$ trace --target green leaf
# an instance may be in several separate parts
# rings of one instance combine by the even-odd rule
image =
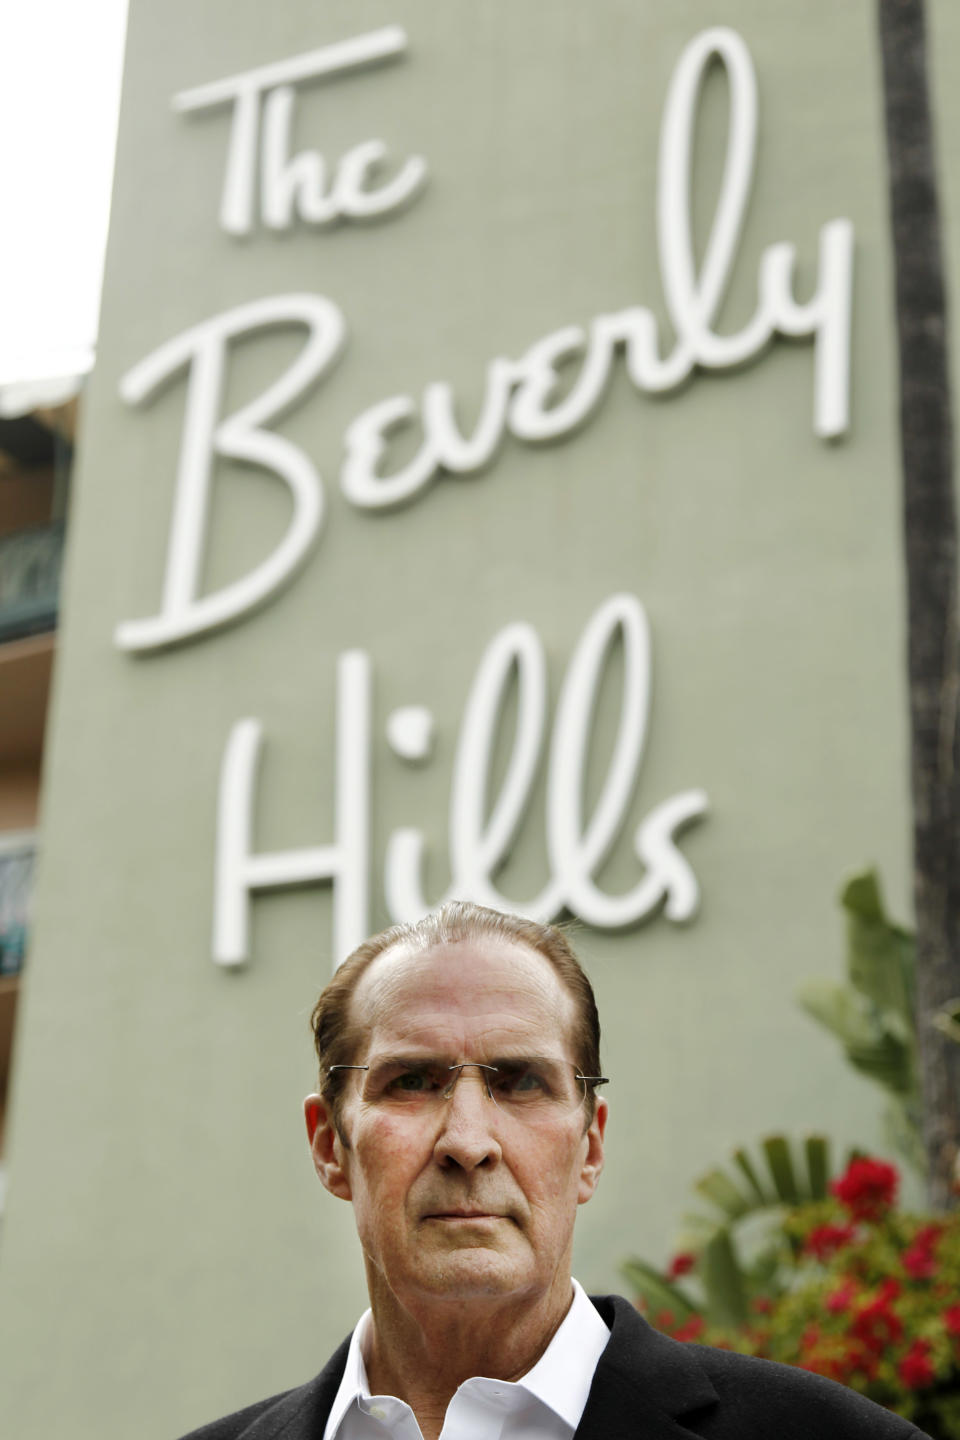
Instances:
[[[884,919],[884,912],[878,877],[874,869],[853,875],[845,884],[840,895],[840,903],[852,916],[856,916],[867,923],[875,923]]]
[[[725,1223],[717,1217],[688,1212],[682,1215],[676,1234],[675,1247],[676,1252],[695,1252],[698,1256]]]
[[[745,1269],[750,1284],[751,1293],[764,1293],[776,1285],[780,1267],[780,1256],[778,1250],[772,1247],[757,1256],[753,1263]]]
[[[915,1073],[912,1053],[906,1050],[902,1043],[889,1034],[884,1034],[877,1042],[868,1046],[847,1046],[847,1055],[851,1065],[898,1096],[909,1096],[915,1091]]]
[[[889,1092],[900,1111],[890,1111],[900,1155],[919,1156],[917,1045],[913,1001],[915,950],[913,935],[887,918],[877,873],[873,869],[850,878],[839,896],[846,915],[848,985],[825,980],[809,980],[798,988],[797,1001],[816,1020],[840,1040],[850,1066]],[[955,1022],[955,1036],[960,1042],[960,1000],[956,1015],[935,1021],[950,1033]]]
[[[803,1008],[842,1041],[845,1046],[854,1045],[865,1047],[877,1042],[885,1031],[874,1007],[862,996],[848,986],[824,979],[810,979],[800,984],[795,995]]]
[[[804,1146],[810,1200],[821,1200],[827,1197],[830,1170],[829,1143],[825,1137],[816,1135],[805,1137]]]
[[[902,1019],[893,1012],[880,1012],[872,1002],[851,988],[827,980],[810,980],[798,988],[797,999],[804,1009],[840,1039],[849,1061],[856,1069],[895,1094],[905,1096],[913,1093],[916,1083],[912,1031],[906,1039]]]
[[[699,1311],[691,1300],[655,1268],[635,1256],[623,1263],[620,1267],[636,1298],[644,1301],[652,1317],[662,1311],[671,1311],[679,1323]]]
[[[927,1176],[929,1165],[927,1153],[921,1131],[921,1120],[918,1100],[891,1098],[884,1112],[884,1129],[887,1142],[892,1150],[899,1155],[922,1177]]]
[[[762,1142],[762,1146],[777,1195],[780,1201],[786,1204],[799,1204],[800,1198],[788,1141],[781,1135],[769,1137]]]
[[[709,1200],[730,1219],[735,1219],[746,1213],[751,1207],[749,1203],[723,1170],[713,1169],[694,1183],[695,1190]]]
[[[878,879],[874,870],[852,878],[841,893],[841,902],[847,913],[848,975],[852,986],[882,1011],[887,1010],[896,1014],[910,1027],[913,1023],[913,999],[914,943],[908,932],[890,922],[885,912]]]
[[[775,1203],[775,1196],[764,1190],[755,1168],[748,1154],[743,1148],[738,1148],[733,1155],[733,1159],[747,1180],[753,1192],[756,1201],[762,1206]]]
[[[722,1223],[714,1216],[707,1216],[697,1212],[684,1212],[681,1217],[681,1221],[687,1233],[687,1243],[679,1244],[677,1249],[684,1250],[694,1249],[698,1250],[709,1240]]]
[[[700,1256],[700,1272],[707,1299],[707,1307],[711,1320],[722,1325],[740,1325],[747,1320],[749,1313],[747,1288],[744,1275],[737,1258],[729,1231],[725,1229],[718,1232]]]

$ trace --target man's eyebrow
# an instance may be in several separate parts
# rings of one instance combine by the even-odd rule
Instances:
[[[435,1061],[439,1063],[457,1065],[483,1064],[487,1065],[529,1063],[568,1063],[564,1057],[555,1055],[532,1054],[526,1051],[513,1053],[502,1052],[480,1060],[472,1061],[454,1057],[452,1051],[447,1054],[443,1054],[435,1050],[426,1050],[413,1054],[387,1054],[371,1059],[369,1065],[371,1069],[399,1065],[409,1065],[414,1066]]]
[[[565,1062],[564,1057],[554,1055],[534,1054],[527,1052],[520,1052],[516,1053],[503,1053],[494,1057],[489,1063],[515,1064],[522,1063],[534,1064],[541,1063],[561,1064]]]
[[[373,1071],[385,1068],[392,1068],[398,1066],[417,1066],[433,1062],[447,1063],[446,1057],[440,1055],[435,1051],[424,1051],[414,1053],[390,1053],[371,1058],[368,1062],[368,1068]]]

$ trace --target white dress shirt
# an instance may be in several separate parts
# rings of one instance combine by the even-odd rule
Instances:
[[[517,1383],[475,1376],[461,1384],[447,1407],[440,1440],[572,1440],[586,1404],[596,1366],[609,1338],[609,1330],[575,1279],[572,1305],[542,1357]],[[372,1312],[367,1310],[353,1332],[344,1374],[325,1427],[324,1440],[424,1440],[411,1407],[394,1396],[371,1396],[362,1351]]]

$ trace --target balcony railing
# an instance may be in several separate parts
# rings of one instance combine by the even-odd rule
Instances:
[[[64,534],[63,522],[20,530],[0,537],[0,643],[48,631],[56,627]]]
[[[26,944],[29,902],[32,885],[35,855],[33,846],[25,844],[5,852],[0,851],[0,976],[18,973],[22,966]]]

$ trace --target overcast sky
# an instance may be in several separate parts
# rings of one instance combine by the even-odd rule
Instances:
[[[0,385],[79,371],[86,365],[95,339],[114,152],[127,0],[12,0],[0,25],[0,133],[3,137],[0,240]]]

